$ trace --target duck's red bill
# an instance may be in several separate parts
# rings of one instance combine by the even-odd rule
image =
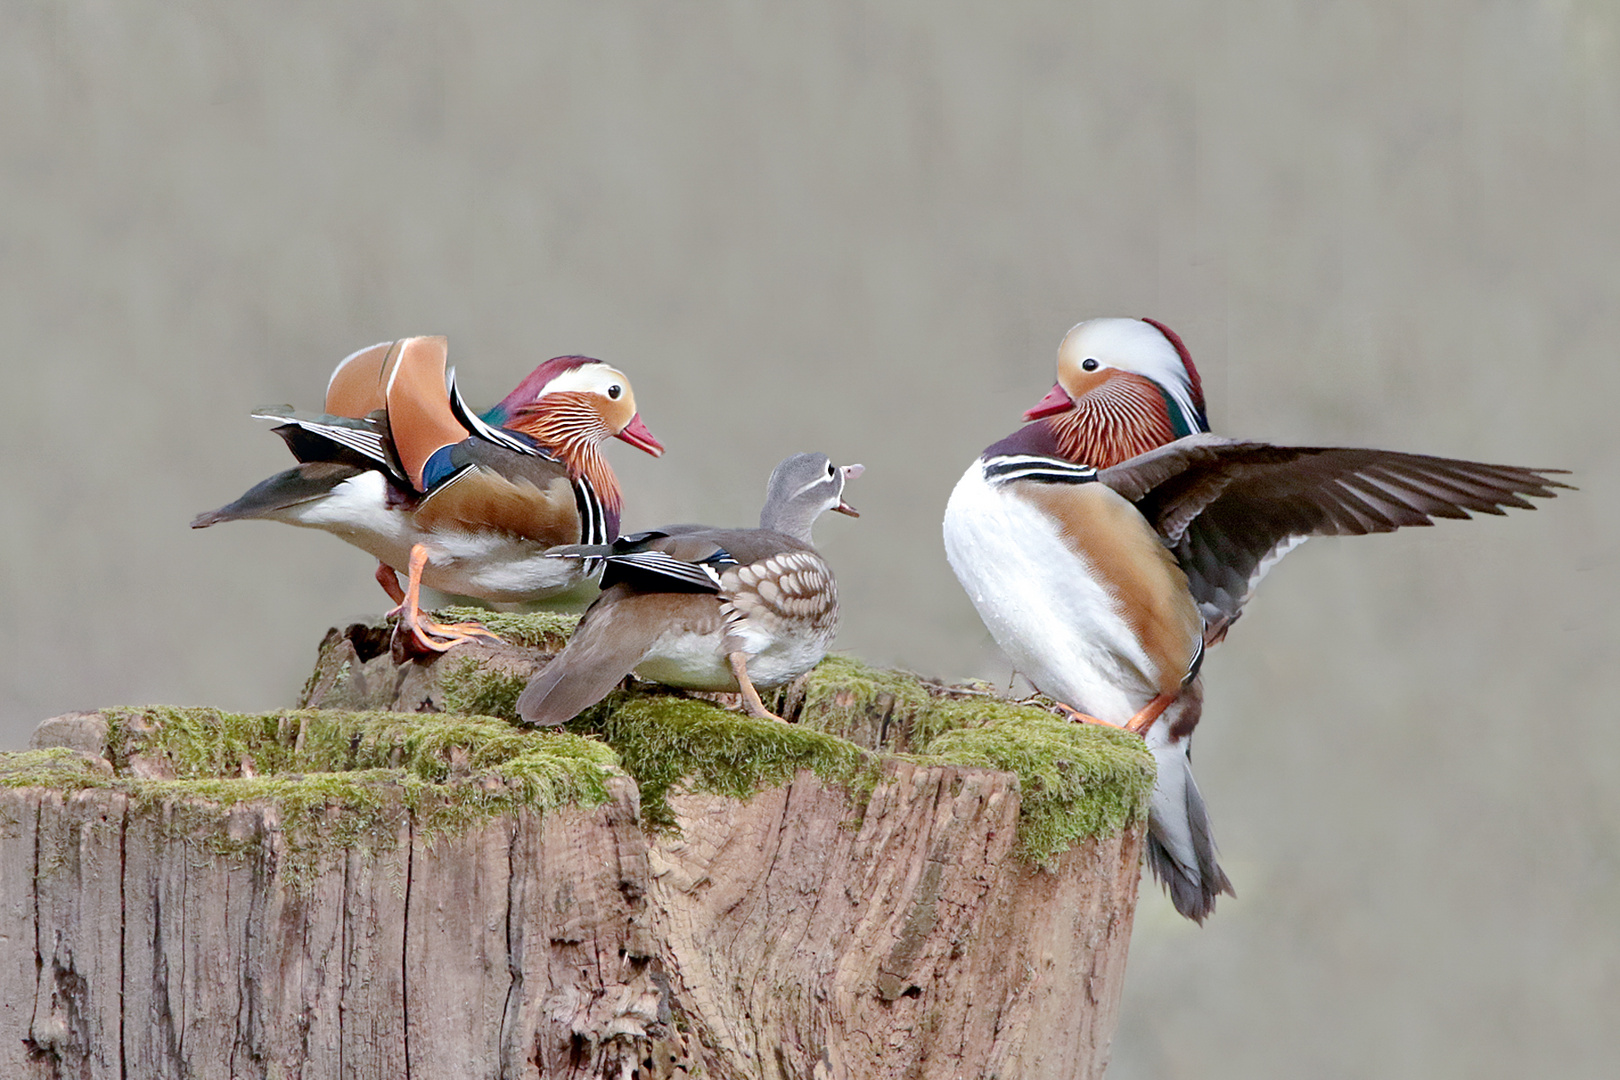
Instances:
[[[662,456],[664,448],[645,425],[637,412],[624,429],[618,433],[617,437],[655,457]]]
[[[1024,417],[1025,421],[1032,421],[1061,413],[1073,407],[1073,400],[1060,384],[1056,384],[1035,406],[1025,412]]]

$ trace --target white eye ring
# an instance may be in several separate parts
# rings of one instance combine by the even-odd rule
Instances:
[[[1087,358],[1082,361],[1081,367],[1084,371],[1091,372],[1096,370],[1100,367],[1100,363],[1094,358]]]

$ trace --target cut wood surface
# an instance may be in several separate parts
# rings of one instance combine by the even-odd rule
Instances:
[[[112,709],[45,722],[30,752],[0,758],[0,1077],[162,1077],[1067,1078],[1101,1076],[1115,1022],[1135,897],[1150,758],[1126,736],[1069,725],[1047,714],[836,659],[774,702],[798,723],[754,721],[702,700],[640,692],[618,695],[565,732],[522,732],[493,717],[421,712],[475,700],[499,717],[541,658],[530,644],[464,646],[430,664],[395,665],[363,626],[328,637],[304,702],[372,710],[316,708],[254,717],[184,709]]]

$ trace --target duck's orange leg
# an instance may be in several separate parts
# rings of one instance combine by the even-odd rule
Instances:
[[[1081,712],[1062,702],[1053,701],[1059,707],[1071,721],[1106,726],[1116,728],[1123,728],[1123,725],[1118,724]]]
[[[1156,697],[1125,724],[1119,724],[1083,713],[1061,702],[1055,702],[1073,721],[1097,724],[1130,731],[1142,736],[1159,717],[1174,699],[1173,695],[1160,694]]]
[[[1175,699],[1175,695],[1165,694],[1160,694],[1141,710],[1125,725],[1126,729],[1140,735],[1144,735],[1151,726]]]
[[[482,637],[499,641],[499,637],[477,623],[441,624],[429,620],[422,612],[419,605],[421,577],[429,556],[429,550],[423,545],[414,545],[410,554],[407,586],[398,609],[399,628],[407,632],[409,642],[419,652],[444,652],[455,645]]]
[[[396,610],[405,603],[405,593],[400,587],[396,571],[385,563],[379,560],[375,574],[375,578],[396,605]]]
[[[783,718],[771,712],[765,707],[759,694],[748,675],[746,666],[747,654],[741,651],[735,651],[729,654],[728,660],[738,683],[746,713],[752,717],[782,721]]]

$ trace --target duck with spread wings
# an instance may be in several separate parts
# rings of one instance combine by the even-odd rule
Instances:
[[[300,464],[260,483],[232,503],[194,519],[195,529],[230,520],[263,519],[329,531],[378,558],[377,579],[393,600],[407,641],[417,650],[437,652],[485,631],[475,624],[438,624],[424,617],[419,605],[420,586],[499,602],[543,599],[575,588],[599,566],[545,557],[557,545],[609,542],[618,535],[622,495],[616,478],[599,445],[614,436],[656,457],[664,451],[639,418],[629,381],[619,370],[581,355],[554,358],[538,366],[503,401],[480,417],[460,397],[444,337],[418,337],[386,342],[356,352],[339,364],[329,382],[323,414],[303,414],[288,408],[262,410],[255,416],[281,421],[277,429]]]
[[[1024,416],[1028,425],[986,449],[959,481],[947,505],[943,535],[949,562],[995,640],[1029,681],[1080,719],[1122,726],[1143,735],[1159,766],[1150,808],[1148,862],[1183,915],[1201,922],[1232,884],[1217,863],[1207,811],[1192,776],[1188,749],[1202,706],[1201,666],[1206,648],[1222,640],[1258,584],[1278,559],[1311,536],[1367,534],[1532,505],[1526,497],[1551,497],[1561,486],[1551,471],[1381,450],[1279,446],[1209,434],[1199,376],[1181,339],[1152,320],[1098,319],[1076,325],[1059,348],[1058,385]]]

